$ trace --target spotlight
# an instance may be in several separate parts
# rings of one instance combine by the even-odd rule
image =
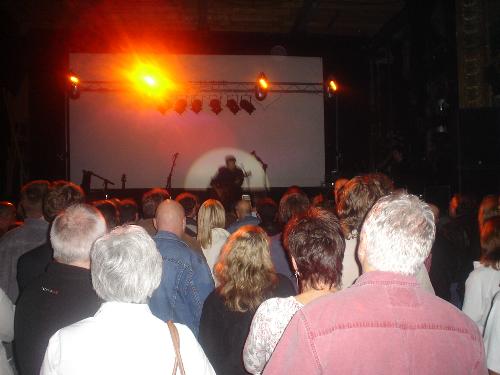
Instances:
[[[226,105],[233,114],[236,115],[240,109],[240,108],[237,103],[238,102],[234,99],[228,99]]]
[[[172,101],[167,99],[162,103],[160,103],[157,107],[158,111],[163,114],[164,114],[173,107],[173,105]]]
[[[261,72],[258,77],[255,88],[255,96],[257,100],[261,101],[265,99],[268,93],[269,89],[269,83],[264,73],[262,72]]]
[[[217,115],[222,111],[221,103],[220,99],[215,98],[211,100],[209,105],[210,105],[212,111]]]
[[[331,79],[327,82],[326,89],[326,91],[328,98],[331,98],[336,95],[336,94],[338,90],[338,86],[335,80]]]
[[[193,99],[191,103],[191,107],[192,111],[196,113],[197,115],[202,109],[202,101],[199,99]]]
[[[80,80],[78,76],[72,73],[71,72],[68,76],[68,80],[69,88],[68,87],[69,93],[69,97],[72,99],[76,99],[80,97],[80,90],[79,86],[80,84]]]
[[[187,100],[185,99],[178,99],[175,104],[174,106],[174,110],[180,115],[186,110],[187,106]]]
[[[250,115],[254,112],[256,108],[255,107],[251,102],[251,98],[247,99],[241,99],[239,105],[240,107],[246,111]]]

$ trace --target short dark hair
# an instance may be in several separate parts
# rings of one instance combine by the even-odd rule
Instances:
[[[272,223],[276,221],[276,217],[278,212],[278,207],[275,201],[271,198],[267,197],[268,198],[263,198],[258,200],[256,204],[256,210],[263,224],[264,223]]]
[[[81,187],[69,181],[62,180],[58,180],[53,182],[48,192],[45,197],[43,204],[43,211],[45,219],[50,222],[53,221],[58,214],[70,206],[77,203],[83,203],[85,200],[85,193]]]
[[[125,199],[120,201],[118,205],[120,216],[121,225],[129,223],[132,223],[136,221],[139,211],[138,206],[134,199]]]
[[[188,217],[193,214],[193,210],[195,210],[198,205],[198,198],[194,194],[187,192],[183,192],[177,196],[175,200],[179,203],[181,204],[181,205],[184,209],[186,217]]]
[[[49,181],[45,180],[34,180],[24,185],[21,190],[20,198],[20,202],[25,215],[27,216],[38,213],[42,214],[43,202],[46,195],[49,189],[50,185]]]
[[[496,216],[486,220],[481,228],[480,236],[482,252],[481,262],[483,265],[491,267],[496,270],[500,270],[500,216]]]
[[[288,250],[295,260],[301,278],[301,282],[306,284],[313,288],[317,289],[320,283],[325,283],[326,285],[340,287],[342,278],[342,265],[345,248],[345,242],[339,222],[336,216],[332,212],[318,207],[311,207],[306,212],[292,218],[288,223],[285,228],[283,237],[285,246]]]
[[[120,223],[120,216],[119,211],[117,205],[113,201],[109,200],[100,200],[92,202],[93,206],[99,210],[104,217],[109,231],[110,230],[121,224]]]
[[[158,207],[162,202],[170,198],[170,194],[166,189],[158,188],[154,188],[143,194],[142,199],[142,208],[143,218],[148,219],[154,218]]]
[[[336,210],[345,234],[351,233],[355,230],[359,232],[364,219],[367,214],[376,202],[383,196],[388,195],[378,182],[375,182],[374,178],[368,174],[364,176],[357,176],[348,181],[339,192],[339,200],[336,206]]]
[[[306,211],[310,207],[310,202],[308,198],[305,194],[296,192],[294,193],[288,193],[283,196],[280,201],[279,206],[279,219],[282,224],[286,224],[293,216],[301,213]]]

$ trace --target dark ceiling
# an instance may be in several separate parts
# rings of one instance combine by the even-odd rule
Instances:
[[[65,30],[70,29],[87,30],[92,33],[118,28],[126,31],[146,29],[150,32],[157,32],[163,34],[167,32],[191,32],[196,31],[280,34],[301,34],[326,36],[371,37],[389,20],[403,8],[405,2],[401,0],[213,0],[176,0],[172,1],[162,0],[12,0],[1,2],[0,7],[5,21],[1,27],[3,33],[21,35],[34,30]]]

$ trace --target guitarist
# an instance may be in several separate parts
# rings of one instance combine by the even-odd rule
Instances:
[[[232,211],[235,203],[241,199],[242,191],[242,186],[245,176],[244,172],[240,168],[236,166],[236,158],[232,155],[228,155],[225,159],[226,165],[219,168],[217,174],[211,179],[211,186],[213,187],[222,203],[227,211]]]

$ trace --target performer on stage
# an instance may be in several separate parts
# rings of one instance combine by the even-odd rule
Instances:
[[[211,185],[217,193],[218,197],[222,202],[227,212],[228,211],[232,211],[236,202],[241,199],[242,191],[241,185],[242,186],[245,176],[244,172],[240,168],[236,166],[236,158],[232,155],[228,155],[225,159],[226,165],[219,168],[217,174],[212,178]]]

